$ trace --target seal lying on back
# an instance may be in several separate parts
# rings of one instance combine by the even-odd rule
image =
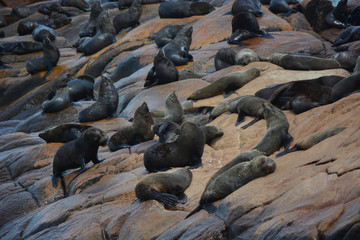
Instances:
[[[109,140],[108,144],[110,151],[115,151],[120,149],[130,147],[139,143],[151,140],[154,138],[154,133],[151,127],[153,124],[153,119],[149,111],[147,104],[144,102],[141,106],[137,108],[134,114],[134,117],[132,125],[121,129],[114,134]]]
[[[190,186],[192,179],[192,174],[190,170],[182,168],[179,168],[174,171],[165,173],[156,173],[148,176],[139,181],[135,188],[136,197],[142,201],[152,200],[153,199],[164,204],[165,206],[170,207],[175,207],[177,203],[185,204],[187,201],[187,197],[183,192]]]
[[[226,197],[230,194],[248,183],[253,180],[270,174],[274,172],[276,168],[276,163],[271,159],[267,157],[263,156],[255,156],[259,153],[254,152],[250,152],[242,156],[238,157],[237,161],[232,161],[221,169],[209,180],[203,193],[200,200],[199,206],[192,211],[186,218],[203,209],[207,210],[208,212],[212,213],[216,211],[216,207],[212,203],[216,201],[220,200]],[[240,162],[240,163],[234,165],[232,164],[236,162]]]
[[[134,0],[128,12],[123,12],[116,15],[113,19],[113,25],[115,29],[116,33],[118,33],[122,30],[129,27],[135,27],[139,25],[140,24],[139,20],[141,16],[142,12],[142,9],[141,0]]]
[[[284,113],[279,109],[268,102],[264,102],[263,105],[263,115],[266,121],[267,131],[261,140],[253,149],[257,150],[264,153],[267,156],[271,155],[271,154],[280,149],[281,146],[284,146],[285,150],[287,150],[293,140],[292,136],[288,132],[289,127],[289,123]]]
[[[299,142],[292,148],[277,154],[276,157],[279,157],[291,152],[293,152],[299,150],[306,150],[317,144],[322,141],[339,133],[346,129],[346,127],[337,127],[333,128],[318,132],[312,134],[308,136],[301,141]]]
[[[98,0],[91,6],[91,10],[89,19],[82,27],[79,32],[79,36],[80,38],[85,37],[93,37],[96,33],[96,27],[98,18],[102,12],[103,10],[103,8],[101,6],[101,2],[102,1]]]
[[[338,34],[336,39],[334,43],[334,46],[338,46],[346,43],[355,41],[360,40],[360,26],[353,26],[344,30]]]
[[[160,18],[183,18],[190,17],[196,15],[202,15],[207,14],[216,9],[210,4],[206,2],[194,2],[183,0],[185,1],[168,1],[161,3],[158,10]]]
[[[66,170],[81,167],[81,173],[86,170],[85,165],[91,161],[95,164],[102,162],[98,158],[97,153],[100,142],[101,136],[97,130],[93,128],[88,128],[83,132],[81,136],[75,140],[66,143],[61,147],[59,148],[54,157],[53,163],[53,167],[52,184],[55,189],[57,187],[59,178],[61,179],[61,181],[65,196],[67,195],[64,180],[62,174]]]
[[[165,110],[164,117],[155,119],[155,124],[159,124],[163,123],[167,121],[172,121],[178,124],[181,124],[184,112],[182,107],[174,90],[173,92],[166,97],[165,104]]]
[[[229,96],[232,92],[240,88],[260,75],[260,69],[252,68],[242,72],[237,72],[231,73],[215,81],[209,85],[203,88],[197,90],[192,93],[188,98],[190,100],[196,100],[208,98],[221,94],[225,97]]]
[[[164,46],[169,42],[176,37],[176,36],[180,31],[183,27],[180,25],[171,25],[169,24],[162,28],[158,31],[155,37],[155,41],[156,45],[160,48]]]
[[[204,136],[200,128],[195,124],[190,122],[186,122],[181,125],[180,133],[178,137],[174,142],[168,143],[158,143],[150,147],[145,151],[144,156],[144,166],[149,172],[153,172],[166,170],[172,167],[178,167],[191,166],[192,168],[199,167],[202,161],[201,158],[203,153],[205,141]]]
[[[259,0],[235,0],[232,6],[232,7],[231,11],[234,16],[241,12],[248,12],[253,14],[257,17],[259,17],[263,15],[263,13],[261,9],[261,5]]]

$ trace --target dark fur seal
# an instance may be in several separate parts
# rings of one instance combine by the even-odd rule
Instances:
[[[235,61],[236,53],[232,48],[221,48],[216,54],[214,58],[214,62],[216,71],[235,65]]]
[[[261,9],[261,5],[259,0],[235,0],[232,6],[232,7],[231,11],[234,16],[241,12],[247,12],[251,13],[257,17],[259,17],[263,15],[263,13]]]
[[[175,207],[177,203],[185,204],[187,201],[187,197],[183,192],[190,186],[192,179],[192,174],[190,170],[183,168],[179,168],[174,171],[165,173],[156,173],[148,176],[139,181],[135,188],[136,197],[142,201],[152,200],[152,199],[162,203],[168,207]]]
[[[130,27],[134,28],[140,24],[139,20],[141,16],[142,12],[142,7],[141,0],[134,0],[128,12],[123,12],[116,15],[113,19],[113,25],[115,29],[116,33],[118,33],[122,30],[127,28]]]
[[[102,12],[103,10],[103,8],[101,6],[101,2],[102,1],[98,0],[91,6],[91,10],[89,19],[82,27],[79,32],[79,36],[80,38],[85,37],[93,37],[96,33],[96,27],[98,18]]]
[[[212,5],[206,2],[195,2],[187,1],[183,0],[185,1],[168,1],[161,3],[158,10],[160,18],[184,18],[193,16],[198,15],[204,15],[209,13],[215,9]]]
[[[317,144],[322,141],[332,136],[336,135],[346,129],[346,127],[336,127],[334,128],[328,129],[323,131],[317,132],[308,136],[301,141],[299,142],[292,148],[277,154],[276,157],[279,157],[291,152],[293,152],[299,150],[306,150]]]
[[[228,112],[229,110],[230,105],[234,102],[235,102],[244,97],[245,96],[238,96],[240,97],[235,97],[235,98],[224,101],[221,103],[220,103],[213,108],[210,113],[210,119],[212,119],[212,120],[216,118],[222,114]]]
[[[276,168],[276,163],[271,159],[267,157],[263,156],[257,156],[248,161],[244,155],[244,157],[247,161],[238,163],[233,166],[224,165],[224,171],[223,168],[218,171],[222,173],[217,172],[208,182],[200,200],[199,206],[192,211],[186,218],[203,209],[204,209],[212,213],[216,211],[216,207],[212,203],[216,201],[220,200],[226,197],[230,194],[251,181],[257,178],[263,177],[270,174],[274,172]]]
[[[158,142],[161,143],[167,143],[175,141],[178,136],[179,136],[181,127],[177,124],[170,120],[161,124],[155,125],[153,128],[154,133],[158,136],[159,136],[159,138]]]
[[[123,9],[130,7],[134,0],[119,0],[118,3],[118,7],[120,10]],[[160,3],[166,1],[164,0],[142,0],[142,4],[144,5],[147,4]]]
[[[111,117],[114,115],[117,109],[119,98],[118,93],[111,80],[104,76],[103,76],[101,81],[99,90],[98,99],[93,105],[80,111],[78,115],[80,122],[95,121]]]
[[[34,30],[39,24],[44,25],[48,27],[55,28],[55,26],[49,19],[45,18],[40,18],[42,19],[23,20],[20,21],[18,25],[17,30],[20,36],[24,35],[31,34]]]
[[[165,45],[163,48],[165,55],[169,60],[173,62],[175,66],[186,65],[188,62],[193,60],[193,58],[191,54],[189,54],[189,51],[192,40],[192,35],[193,29],[194,28],[190,27],[188,28],[184,28],[177,34],[175,38]]]
[[[114,151],[118,150],[122,148],[127,148],[140,143],[154,139],[154,133],[151,127],[154,124],[153,119],[149,111],[147,104],[144,102],[141,106],[137,108],[134,114],[134,117],[132,125],[121,129],[114,134],[109,140],[108,144],[110,151]]]
[[[219,79],[207,86],[203,88],[197,90],[192,93],[188,98],[190,100],[196,100],[208,98],[218,95],[223,94],[225,98],[230,95],[234,91],[240,88],[260,75],[260,69],[252,68],[245,71],[231,73]]]
[[[77,49],[78,52],[82,52],[85,56],[93,54],[99,51],[107,46],[112,44],[116,42],[116,40],[114,36],[115,34],[115,30],[113,26],[110,21],[108,12],[107,11],[103,11],[98,18],[96,30],[96,33],[93,38],[89,37],[85,37],[80,39],[79,41],[79,45]]]
[[[169,24],[162,28],[156,33],[155,40],[156,45],[160,48],[164,46],[169,42],[176,37],[176,36],[180,31],[183,27],[180,25],[171,25]]]
[[[220,127],[218,127],[214,125],[204,125],[206,126],[202,126],[199,128],[203,131],[205,139],[205,144],[206,144],[210,145],[213,140],[218,138],[222,137],[224,133],[223,132]]]
[[[166,97],[165,104],[165,109],[164,118],[158,118],[153,120],[155,120],[155,124],[159,124],[163,123],[167,121],[172,121],[178,124],[181,124],[184,112],[182,107],[174,90],[173,92]]]
[[[72,19],[73,18],[69,17],[65,14],[60,13],[56,12],[52,12],[50,15],[51,21],[53,24],[55,29],[56,29],[60,28],[66,25],[71,23]]]
[[[358,7],[353,8],[349,14],[347,18],[347,22],[352,25],[355,26],[359,26],[360,24],[360,6],[356,6]]]
[[[256,52],[250,49],[244,48],[245,49],[241,49],[236,55],[235,60],[236,64],[245,65],[243,66],[247,65],[252,62],[260,61],[260,57],[258,56]]]
[[[61,0],[60,2],[62,6],[76,7],[77,8],[83,11],[88,12],[90,11],[90,5],[84,0]]]
[[[263,115],[266,121],[267,131],[261,140],[253,149],[257,150],[264,153],[267,156],[271,155],[271,154],[280,149],[281,146],[284,146],[285,150],[287,150],[293,140],[292,136],[288,132],[289,127],[289,123],[284,113],[279,109],[268,102],[263,103]]]
[[[149,88],[153,86],[158,85],[164,84],[176,81],[180,80],[179,79],[179,74],[177,69],[173,63],[168,59],[166,57],[164,53],[163,49],[159,49],[157,56],[154,59],[154,65],[150,70],[148,73],[147,78],[146,76],[144,87]]]
[[[52,91],[48,96],[46,100],[42,103],[42,108],[45,113],[54,113],[62,110],[70,106],[71,101],[70,100],[68,86],[57,89],[56,91]]]
[[[228,39],[228,43],[232,44],[245,45],[249,45],[242,42],[244,40],[245,40],[257,37],[272,38],[274,37],[268,33],[264,30],[260,28],[257,20],[254,14],[249,12],[240,12],[233,17],[232,22],[232,33],[229,40]]]
[[[90,100],[94,99],[93,93],[94,85],[94,78],[88,75],[82,75],[72,80],[67,83],[67,85],[69,89],[69,96],[71,101],[74,102],[81,100]]]
[[[67,195],[66,188],[62,174],[66,170],[81,167],[81,173],[86,170],[85,165],[91,161],[95,164],[99,163],[103,160],[99,160],[97,155],[98,149],[100,142],[101,136],[97,129],[89,128],[84,131],[80,137],[72,141],[66,143],[61,147],[58,150],[55,155],[53,162],[53,167],[52,184],[55,189],[57,186],[60,177],[63,188],[65,197]]]
[[[64,13],[64,10],[62,8],[60,3],[58,2],[52,2],[48,3],[40,4],[40,5],[37,10],[38,12],[43,14],[46,15],[51,15],[52,12]]]
[[[51,40],[51,41],[55,41],[55,37],[56,38],[54,29],[40,24],[33,30],[32,35],[34,40],[39,42],[43,42],[44,38],[47,38]]]
[[[344,30],[338,34],[336,39],[334,43],[334,46],[338,46],[346,43],[355,41],[360,40],[360,26],[353,26]]]
[[[93,128],[97,129],[97,130],[101,136],[100,143],[98,143],[102,146],[106,145],[108,140],[108,136],[107,136],[106,132],[102,131],[102,130],[89,125],[77,124],[64,124],[57,126],[39,134],[39,137],[43,139],[48,143],[53,142],[62,142],[64,143],[69,142],[76,139],[80,137],[85,130],[89,128]]]
[[[33,14],[34,11],[35,10],[27,6],[17,6],[13,7],[13,8],[11,12],[11,15],[15,16],[19,18],[26,18],[32,14]]]
[[[190,122],[186,122],[181,125],[180,133],[178,137],[174,142],[168,143],[158,143],[150,147],[145,151],[144,156],[144,165],[146,169],[150,172],[162,171],[168,169],[172,167],[179,167],[190,166],[193,168],[197,167],[201,165],[201,158],[203,153],[205,141],[204,136],[200,128],[195,124]]]
[[[43,77],[44,79],[50,74],[53,69],[57,64],[60,57],[60,53],[59,50],[56,45],[47,38],[45,37],[43,41],[43,57],[30,59],[26,64],[26,68],[27,70],[31,75],[47,70],[47,72]]]
[[[292,13],[298,12],[289,6],[289,4],[296,4],[300,3],[296,0],[271,0],[269,7],[269,10],[274,13],[276,14],[279,13],[283,13],[279,16],[285,17],[288,16]]]
[[[345,78],[340,81],[335,85],[334,86],[331,91],[331,99],[332,101],[336,101],[342,98],[355,92],[356,92],[360,91],[360,73],[354,73],[354,74],[350,76]]]

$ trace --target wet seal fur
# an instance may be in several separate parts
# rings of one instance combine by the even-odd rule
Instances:
[[[263,13],[261,9],[261,5],[259,0],[235,0],[232,6],[231,12],[234,16],[241,12],[247,12],[251,13],[257,17],[259,17],[263,15]]]
[[[100,142],[101,136],[98,130],[93,128],[89,128],[84,131],[80,137],[72,141],[66,143],[61,147],[59,148],[54,157],[53,164],[52,186],[55,188],[57,187],[59,178],[61,179],[61,182],[64,192],[65,197],[67,194],[65,183],[62,175],[64,171],[80,167],[81,169],[80,174],[86,170],[85,165],[91,161],[95,164],[99,163],[103,160],[99,160],[97,155],[98,149]]]
[[[176,37],[176,35],[180,32],[183,27],[184,26],[179,25],[175,25],[169,24],[162,28],[156,33],[155,40],[156,45],[160,48],[164,46],[169,42]]]
[[[338,46],[347,43],[355,41],[360,40],[360,26],[353,26],[344,30],[338,34],[333,46]]]
[[[79,32],[79,36],[80,38],[85,37],[93,37],[96,33],[96,27],[98,18],[100,15],[104,10],[101,6],[101,2],[102,1],[98,0],[91,6],[91,10],[89,19],[82,27]]]
[[[162,118],[158,118],[154,119],[155,124],[159,124],[163,123],[167,121],[172,121],[178,124],[181,124],[184,113],[183,109],[181,105],[175,92],[174,90],[173,92],[166,97],[165,104],[165,108],[164,117]]]
[[[71,101],[73,102],[81,100],[90,100],[94,99],[93,93],[94,85],[94,78],[88,75],[82,75],[68,82],[67,85],[69,89],[69,96]]]
[[[205,142],[204,136],[200,128],[195,124],[190,122],[186,122],[181,125],[180,133],[178,137],[174,142],[168,143],[158,143],[150,147],[145,151],[144,156],[144,165],[148,172],[153,172],[166,170],[172,167],[179,167],[190,166],[191,168],[195,168],[201,166],[202,162],[201,158],[204,150],[204,146]]]
[[[246,184],[253,180],[270,174],[274,172],[276,168],[276,163],[270,158],[263,156],[259,156],[257,152],[246,152],[238,156],[214,174],[207,184],[199,202],[199,206],[187,215],[186,218],[203,209],[207,210],[210,214],[216,212],[216,207],[211,203],[222,199]]]
[[[179,168],[174,171],[170,172],[162,173],[155,173],[145,177],[139,181],[135,188],[136,197],[142,201],[152,200],[152,199],[162,203],[167,207],[175,207],[178,203],[185,204],[187,201],[187,197],[183,192],[190,186],[192,179],[192,174],[190,170],[182,168]]]
[[[95,121],[111,117],[114,115],[117,109],[119,100],[118,92],[109,78],[103,76],[100,84],[98,100],[91,106],[80,111],[78,115],[80,122]]]
[[[208,98],[222,94],[226,97],[232,94],[232,92],[244,86],[244,85],[258,77],[260,74],[260,69],[252,68],[245,71],[240,72],[236,72],[228,74],[205,87],[197,90],[192,93],[188,98],[188,100],[196,100]]]
[[[40,24],[33,30],[32,35],[34,40],[39,42],[43,42],[44,38],[47,38],[52,41],[55,41],[56,37],[54,29]]]
[[[163,50],[164,49],[160,49],[157,55],[154,59],[153,66],[148,73],[146,78],[145,81],[144,87],[149,88],[153,86],[158,85],[164,84],[176,81],[180,80],[179,79],[179,74],[177,69],[173,63],[168,59],[167,59]]]
[[[129,126],[121,129],[114,134],[109,140],[108,144],[110,151],[114,151],[118,150],[122,148],[127,148],[140,143],[154,139],[154,133],[151,127],[152,127],[153,123],[153,119],[150,113],[145,101],[141,106],[136,109],[134,116],[133,123]]]
[[[288,153],[300,150],[306,150],[326,139],[333,136],[338,134],[347,128],[348,127],[335,127],[326,130],[317,132],[310,135],[305,138],[296,144],[293,148],[289,149],[286,151],[281,152],[276,155],[276,157],[279,157],[284,155]]]
[[[210,4],[206,2],[194,2],[183,0],[185,1],[166,1],[161,3],[158,9],[158,11],[160,18],[183,18],[190,17],[196,15],[202,15],[210,13],[212,11],[216,9]]]
[[[189,61],[193,61],[193,57],[190,53],[189,55],[189,50],[192,40],[192,35],[193,29],[194,28],[190,27],[188,28],[184,28],[177,34],[175,38],[165,45],[163,48],[166,58],[173,62],[175,66],[186,65]]]
[[[134,28],[140,24],[139,20],[141,16],[142,12],[142,7],[141,0],[134,0],[128,12],[123,12],[116,15],[113,19],[113,25],[115,29],[116,33],[118,33],[122,30],[127,28],[130,27]]]
[[[292,136],[288,132],[290,125],[284,113],[279,109],[268,102],[263,103],[263,115],[266,121],[267,131],[261,140],[253,149],[257,150],[264,153],[264,155],[268,156],[280,149],[281,146],[284,146],[285,150],[287,150],[293,140]]]

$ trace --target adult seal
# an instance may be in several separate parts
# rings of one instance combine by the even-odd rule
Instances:
[[[162,28],[156,33],[155,40],[156,45],[160,48],[164,46],[169,42],[176,37],[176,35],[180,32],[183,27],[184,26],[179,25],[175,25],[169,24]]]
[[[183,109],[181,105],[175,92],[174,90],[173,92],[169,94],[166,98],[165,103],[165,110],[164,117],[155,119],[155,124],[159,124],[163,123],[167,121],[172,121],[178,124],[181,124],[184,113]]]
[[[80,111],[78,115],[80,122],[95,121],[111,117],[114,115],[117,109],[119,99],[118,92],[109,78],[103,76],[100,85],[98,96],[98,100],[91,106]]]
[[[184,191],[190,186],[192,179],[192,174],[190,170],[182,168],[179,168],[174,171],[170,172],[162,173],[156,173],[148,176],[139,181],[135,188],[136,197],[142,201],[152,200],[152,199],[162,203],[168,207],[175,207],[178,203],[185,204],[187,201],[187,197]]]
[[[39,42],[43,42],[44,39],[47,38],[52,41],[55,41],[56,37],[54,29],[40,24],[33,30],[32,35],[34,40]]]
[[[276,168],[276,163],[271,159],[265,156],[258,156],[253,158],[249,161],[240,162],[231,167],[226,165],[223,167],[226,169],[219,169],[220,172],[215,174],[209,181],[200,199],[199,206],[192,211],[186,218],[203,209],[207,210],[208,212],[212,213],[216,211],[216,207],[212,203],[216,201],[220,200],[224,198],[241,187],[253,180],[270,174],[274,172]]]
[[[216,71],[232,66],[236,64],[235,62],[236,52],[231,48],[221,48],[216,54],[214,58],[214,62]]]
[[[205,141],[204,136],[200,128],[195,124],[190,122],[186,122],[181,125],[180,133],[178,137],[174,142],[168,143],[158,143],[150,147],[145,151],[144,156],[144,165],[147,171],[151,172],[162,171],[168,169],[172,167],[178,167],[191,166],[191,168],[195,168],[201,165],[201,158],[203,153]]]
[[[89,128],[82,133],[81,137],[75,140],[66,143],[61,147],[59,148],[54,157],[53,164],[52,186],[55,188],[57,187],[59,178],[61,179],[61,182],[64,192],[65,197],[67,194],[66,188],[63,176],[63,172],[69,169],[72,169],[80,167],[81,169],[80,174],[86,170],[85,165],[91,161],[95,164],[99,163],[103,160],[99,160],[97,155],[98,149],[100,143],[101,135],[97,130],[93,128]]]
[[[343,79],[336,84],[334,86],[331,91],[331,101],[336,101],[342,98],[351,94],[359,91],[360,89],[360,73],[354,73],[354,74],[350,76]]]
[[[141,23],[139,22],[142,12],[142,7],[141,0],[134,0],[128,12],[123,12],[116,15],[113,20],[113,25],[115,29],[116,33],[119,33],[120,31],[129,27],[133,28],[139,25]]]
[[[216,9],[210,4],[206,2],[197,2],[187,1],[183,0],[185,1],[166,1],[160,4],[158,11],[160,18],[184,18],[193,16],[198,15],[202,15],[207,14]]]
[[[261,5],[259,0],[235,0],[232,6],[232,7],[231,11],[234,16],[241,12],[246,12],[251,13],[257,17],[259,17],[263,15],[263,13],[261,9]]]
[[[154,133],[151,127],[152,127],[153,123],[153,119],[150,113],[145,101],[141,106],[136,109],[134,116],[133,123],[129,126],[121,129],[114,134],[109,140],[108,144],[110,151],[114,151],[118,150],[122,148],[127,148],[140,143],[154,139]]]
[[[277,14],[278,13],[283,13],[279,16],[284,17],[288,16],[292,13],[296,13],[297,11],[293,9],[288,5],[291,4],[298,4],[298,1],[296,0],[271,0],[269,7],[269,10],[273,13]]]
[[[67,85],[69,89],[69,96],[71,101],[74,102],[81,100],[90,100],[94,99],[93,93],[94,85],[94,79],[92,76],[86,75],[82,75],[68,82]]]
[[[82,27],[79,32],[79,36],[80,38],[87,37],[93,37],[96,33],[96,27],[98,19],[98,18],[100,15],[104,10],[101,6],[101,2],[102,1],[98,0],[91,6],[91,10],[89,19]]]

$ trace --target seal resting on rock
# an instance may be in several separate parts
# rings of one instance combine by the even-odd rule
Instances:
[[[300,3],[296,0],[271,0],[270,2],[269,9],[271,12],[276,14],[279,13],[283,13],[279,16],[284,17],[288,16],[292,13],[296,13],[297,11],[293,9],[288,5],[291,4],[296,4]]]
[[[58,112],[70,106],[71,101],[69,95],[69,90],[67,86],[59,88],[55,91],[50,92],[50,93],[47,98],[42,104],[42,108],[45,113],[53,113]]]
[[[96,33],[96,27],[98,18],[103,11],[103,9],[101,6],[101,2],[102,1],[98,0],[91,6],[91,10],[89,19],[82,27],[79,32],[79,36],[80,38],[85,37],[93,37]]]
[[[93,93],[94,85],[94,78],[88,75],[82,75],[68,82],[67,85],[69,89],[69,96],[71,101],[73,102],[81,100],[90,100],[94,99]]]
[[[343,79],[334,85],[334,86],[331,91],[331,101],[336,101],[342,98],[351,94],[359,91],[360,89],[360,73],[355,73],[350,76]]]
[[[90,5],[86,2],[88,1],[82,0],[61,0],[60,2],[62,6],[76,7],[77,8],[81,10],[86,12],[90,11]]]
[[[166,1],[160,4],[158,11],[159,13],[160,18],[183,18],[190,17],[196,15],[202,15],[207,14],[216,9],[210,4],[206,2],[195,2],[189,1],[183,0],[185,1]]]
[[[261,5],[259,0],[235,0],[232,6],[232,7],[231,11],[234,16],[241,12],[248,12],[253,14],[257,17],[259,17],[263,15],[263,13],[261,9]]]
[[[338,34],[336,39],[334,43],[334,46],[338,46],[346,43],[355,41],[360,40],[360,26],[353,26],[344,30]]]
[[[168,207],[175,207],[178,203],[185,204],[187,201],[187,197],[183,192],[190,186],[192,179],[192,174],[190,170],[184,168],[180,168],[171,172],[161,173],[157,173],[147,176],[139,181],[135,188],[136,197],[142,201],[152,200],[152,199],[162,203]]]
[[[123,12],[116,15],[113,19],[113,25],[115,29],[116,33],[118,33],[122,30],[129,27],[135,27],[139,25],[140,24],[139,20],[141,16],[142,12],[142,7],[141,0],[134,0],[128,12]]]
[[[55,41],[56,36],[55,33],[54,29],[40,24],[33,30],[32,35],[34,40],[39,42],[43,42],[44,38],[47,38],[52,41]]]
[[[214,58],[214,62],[216,71],[229,67],[236,64],[235,62],[236,52],[231,48],[221,48],[216,54]]]
[[[169,24],[162,28],[158,31],[155,37],[155,41],[156,45],[160,48],[164,46],[169,42],[176,37],[176,35],[180,32],[183,27],[180,25],[175,25]]]

